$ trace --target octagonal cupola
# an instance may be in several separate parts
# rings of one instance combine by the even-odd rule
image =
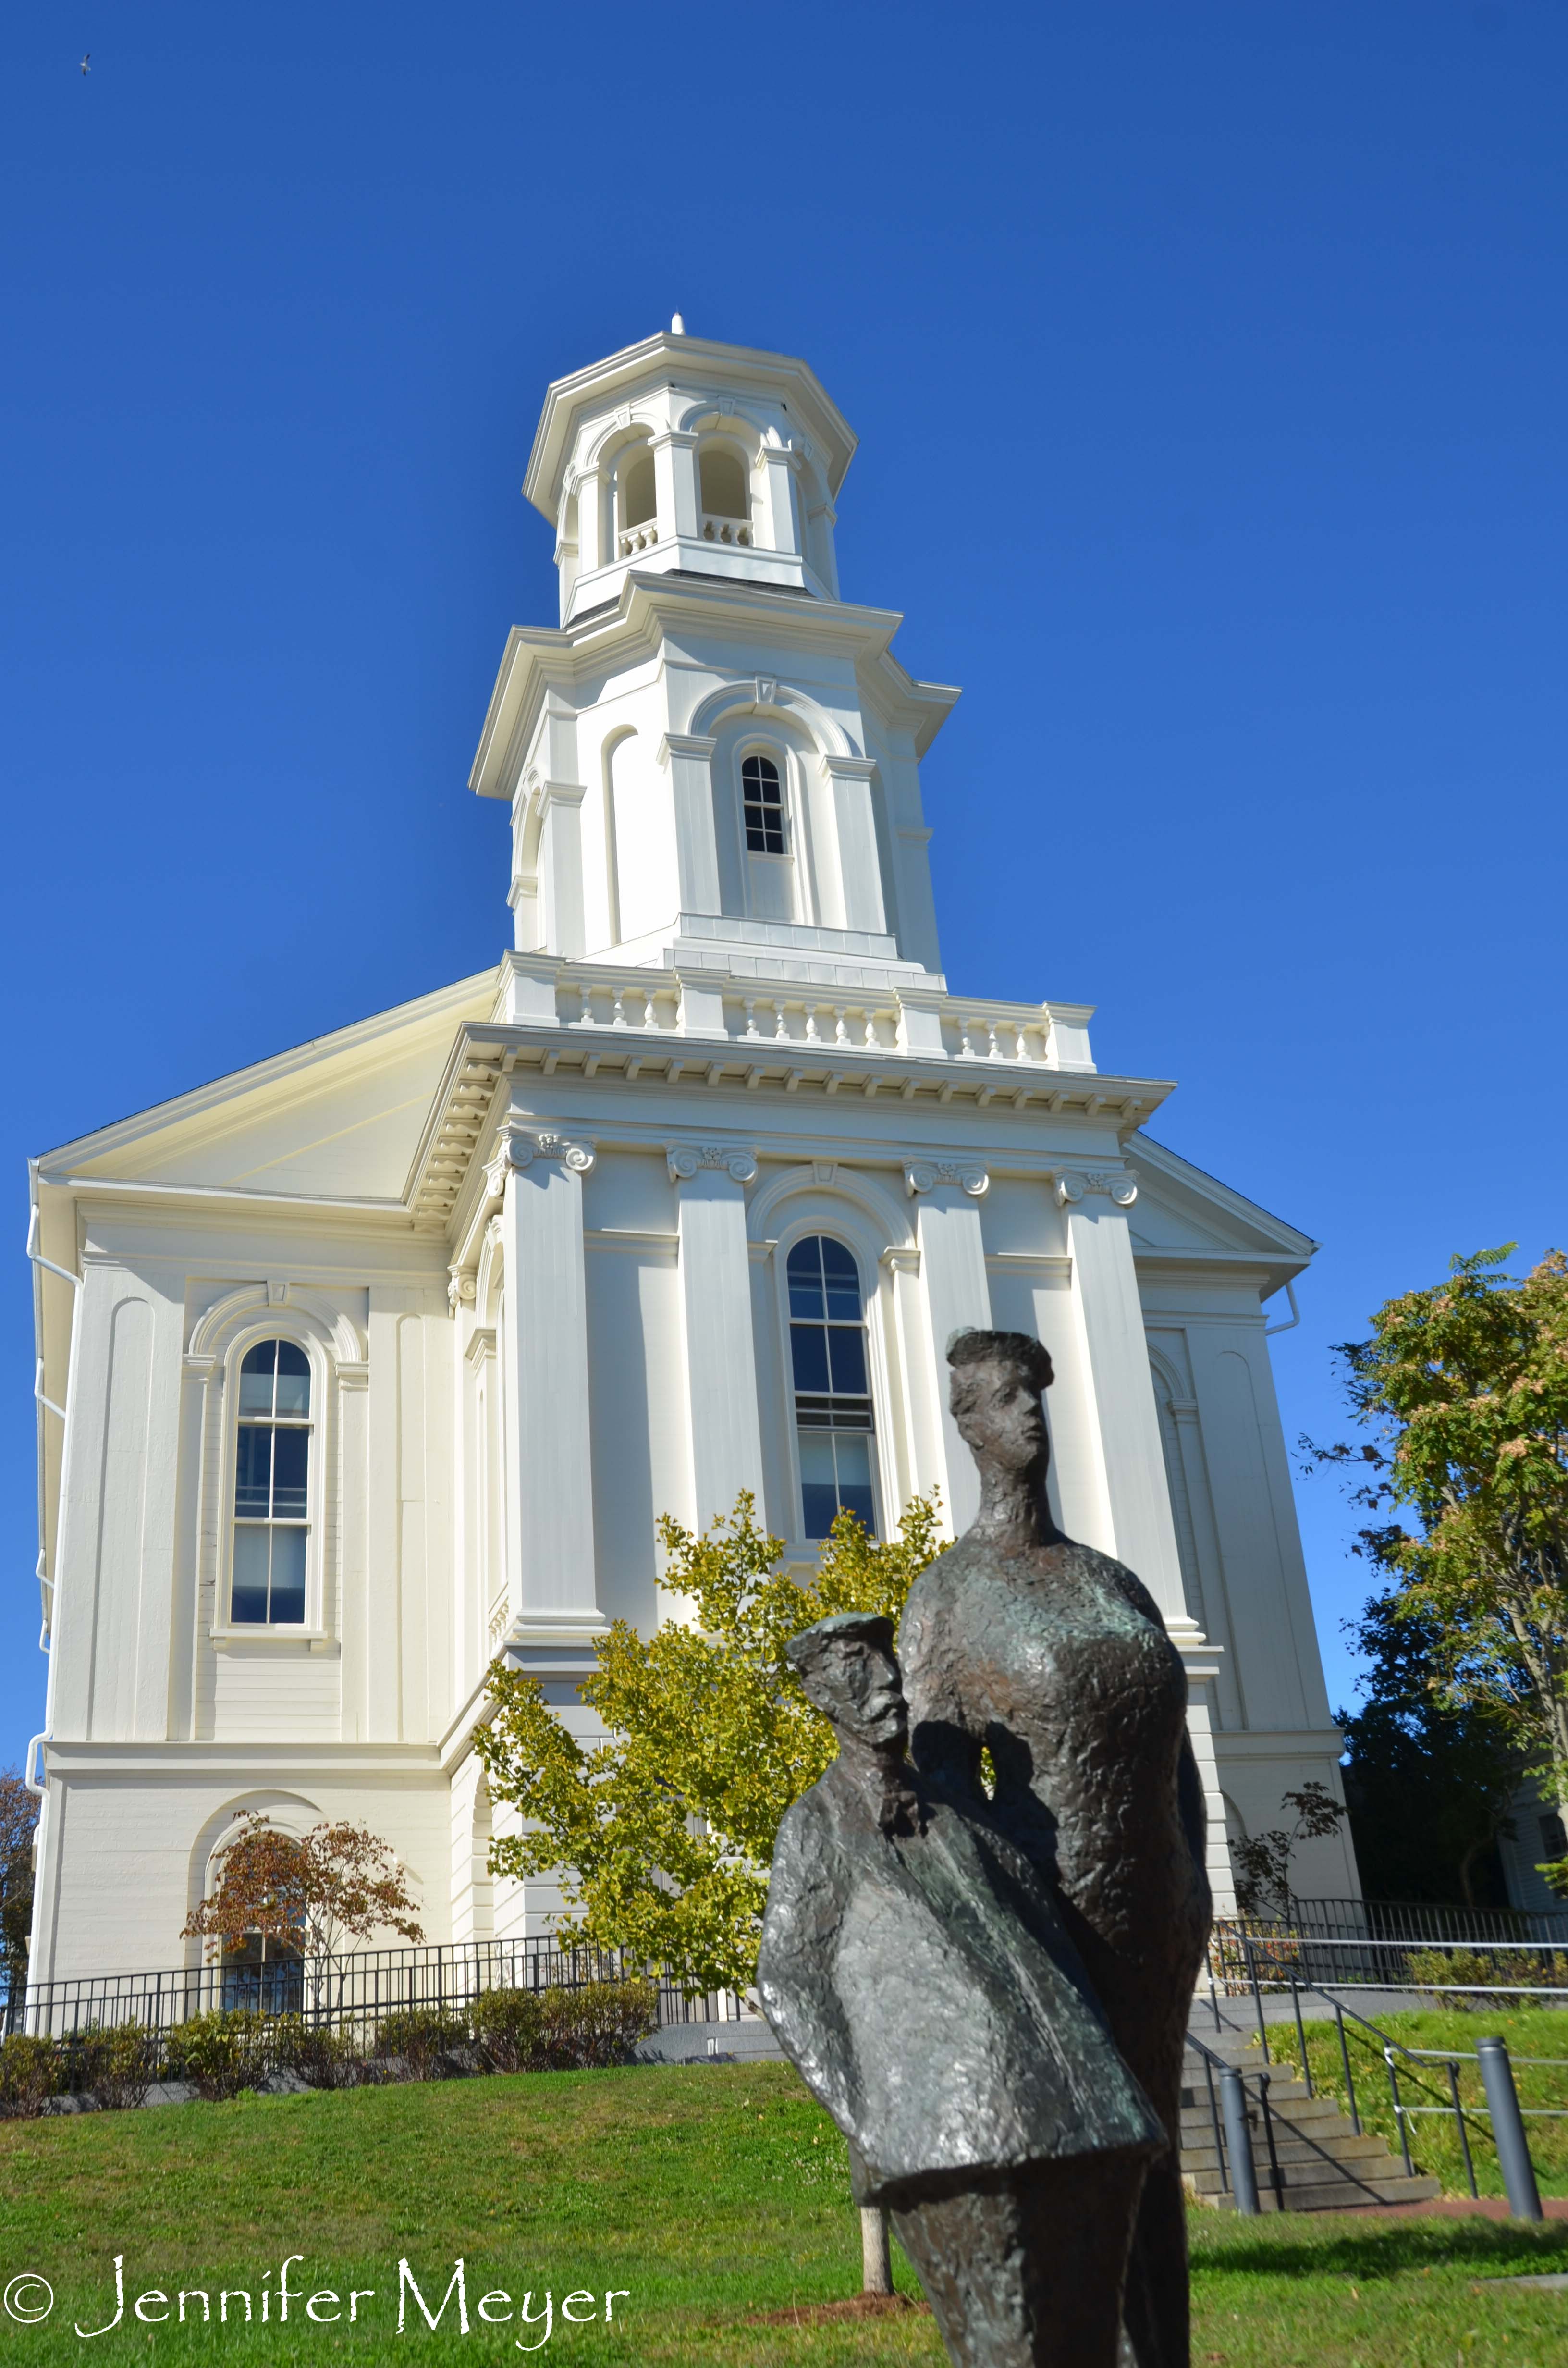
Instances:
[[[614,602],[629,572],[681,574],[837,599],[833,502],[855,449],[855,436],[808,366],[798,359],[689,337],[677,325],[550,386],[522,490],[556,529],[562,624]]]

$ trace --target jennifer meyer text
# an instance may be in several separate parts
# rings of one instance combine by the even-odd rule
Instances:
[[[516,2349],[536,2352],[549,2343],[559,2323],[613,2325],[617,2305],[631,2303],[631,2290],[573,2290],[557,2298],[551,2289],[527,2291],[519,2297],[501,2288],[487,2291],[470,2304],[465,2261],[458,2259],[443,2294],[434,2298],[438,2278],[426,2277],[432,2292],[427,2299],[406,2257],[398,2261],[396,2287],[336,2290],[328,2286],[307,2292],[310,2281],[290,2277],[303,2253],[288,2255],[278,2272],[265,2271],[259,2287],[193,2287],[169,2292],[154,2287],[129,2293],[123,2255],[115,2256],[113,2294],[105,2296],[102,2315],[74,2330],[84,2342],[131,2329],[138,2324],[308,2324],[322,2328],[389,2321],[395,2308],[396,2332],[413,2334],[447,2326],[464,2335],[506,2325],[517,2325]],[[49,2317],[54,2306],[53,2288],[40,2273],[26,2271],[12,2276],[0,2295],[0,2307],[14,2323],[36,2324]]]

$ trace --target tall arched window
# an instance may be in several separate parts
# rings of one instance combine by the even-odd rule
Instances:
[[[871,1463],[872,1411],[861,1291],[858,1268],[848,1249],[829,1235],[812,1235],[794,1245],[787,1262],[793,1380],[802,1492],[803,1535],[824,1538],[841,1509],[855,1513],[869,1531],[876,1527]]]
[[[311,1421],[311,1369],[305,1352],[292,1341],[275,1338],[254,1345],[241,1365],[236,1449],[232,1620],[235,1624],[301,1625],[305,1621]]]
[[[781,856],[786,853],[782,789],[778,767],[770,757],[754,753],[744,759],[742,769],[744,812],[747,851]]]

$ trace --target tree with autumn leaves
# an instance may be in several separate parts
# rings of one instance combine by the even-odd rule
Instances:
[[[390,1930],[412,1944],[424,1940],[403,1869],[388,1844],[366,1827],[348,1821],[321,1821],[301,1838],[280,1831],[258,1812],[242,1811],[213,1857],[213,1888],[183,1926],[182,1936],[203,1938],[212,1956],[254,1938],[270,1941],[329,1965],[348,1945]]]
[[[913,1580],[940,1548],[934,1500],[912,1499],[895,1538],[878,1543],[851,1514],[840,1514],[809,1577],[782,1569],[784,1542],[757,1527],[754,1497],[743,1492],[733,1512],[699,1536],[667,1517],[659,1525],[667,1557],[662,1585],[688,1607],[645,1640],[624,1620],[597,1641],[597,1667],[581,1691],[607,1729],[607,1740],[585,1748],[545,1703],[538,1681],[497,1660],[488,1678],[494,1719],[475,1731],[493,1803],[513,1806],[524,1827],[492,1841],[491,1870],[517,1878],[559,1873],[567,1904],[561,1928],[585,1945],[625,1949],[637,1962],[660,1965],[690,1996],[752,1984],[773,1845],[784,1811],[829,1765],[836,1749],[829,1725],[806,1699],[785,1649],[790,1639],[822,1618],[854,1609],[898,1618]]]
[[[1390,1299],[1374,1315],[1369,1338],[1340,1348],[1352,1409],[1372,1437],[1358,1446],[1306,1447],[1310,1463],[1341,1467],[1366,1518],[1357,1545],[1381,1575],[1387,1611],[1418,1628],[1441,1706],[1488,1723],[1525,1772],[1537,1775],[1568,1823],[1568,1258],[1553,1250],[1521,1278],[1505,1271],[1513,1245],[1453,1258],[1447,1281]],[[1555,1884],[1568,1886],[1568,1860],[1542,1868]]]

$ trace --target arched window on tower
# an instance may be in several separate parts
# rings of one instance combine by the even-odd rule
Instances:
[[[795,1244],[787,1260],[791,1357],[801,1485],[803,1536],[825,1538],[840,1510],[853,1512],[870,1531],[877,1526],[872,1473],[873,1411],[869,1385],[862,1292],[856,1260],[846,1247],[829,1235],[812,1235]]]
[[[749,852],[781,856],[787,853],[782,788],[778,765],[767,756],[753,753],[744,759],[742,768],[743,799],[746,845]]]
[[[623,482],[624,527],[634,527],[653,519],[656,513],[656,490],[654,462],[652,452],[645,450],[636,453],[626,467]]]
[[[614,506],[616,509],[614,547],[617,557],[623,560],[656,544],[658,537],[656,479],[653,453],[646,445],[624,448],[615,467]]]
[[[702,449],[698,456],[703,538],[710,541],[748,545],[751,541],[749,501],[743,465],[738,456],[722,446],[710,445]]]

